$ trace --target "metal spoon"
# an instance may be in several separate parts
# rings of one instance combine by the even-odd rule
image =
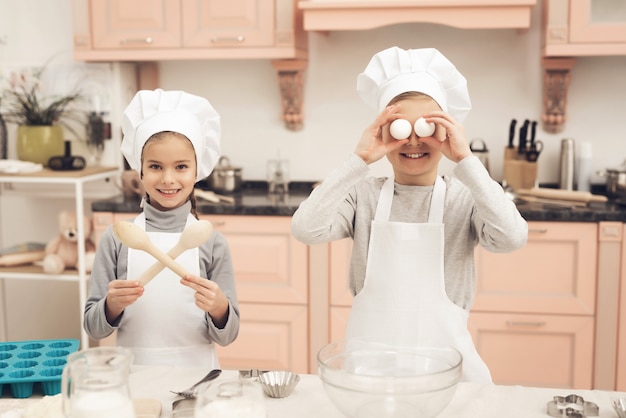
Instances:
[[[213,369],[204,377],[199,381],[186,390],[180,392],[174,391],[169,392],[185,397],[183,398],[194,398],[196,394],[195,389],[201,384],[215,379],[221,374],[222,370],[218,369]]]
[[[130,248],[142,250],[150,254],[181,277],[184,277],[189,274],[186,269],[179,264],[153,244],[144,230],[138,226],[128,221],[118,221],[113,226],[113,231],[117,238]]]
[[[173,248],[168,251],[167,255],[173,259],[175,259],[182,254],[186,250],[198,247],[208,240],[214,230],[211,222],[207,220],[200,220],[187,226],[182,233],[178,242]],[[140,282],[140,284],[144,286],[166,267],[161,262],[157,261],[140,275],[136,280]]]

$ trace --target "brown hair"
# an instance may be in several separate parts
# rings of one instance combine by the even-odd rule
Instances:
[[[390,100],[389,105],[391,105],[398,102],[399,101],[411,98],[420,98],[429,99],[435,101],[435,103],[437,103],[432,97],[424,93],[416,91],[408,91],[399,94]]]
[[[142,151],[142,165],[143,163],[143,150],[149,142],[155,141],[162,140],[165,135],[173,135],[179,138],[184,139],[188,142],[193,150],[193,145],[189,139],[184,135],[180,133],[172,131],[162,131],[156,133],[149,137],[147,141],[144,143]],[[191,203],[191,214],[197,219],[199,219],[197,212],[197,200],[195,194],[195,187],[187,198]],[[150,203],[150,197],[146,192],[146,202]],[[142,166],[140,176],[143,177],[143,168]],[[196,159],[196,171],[197,169],[197,161]],[[195,151],[194,154],[195,157]]]

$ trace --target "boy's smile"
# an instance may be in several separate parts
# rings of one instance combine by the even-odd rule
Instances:
[[[441,152],[433,149],[428,145],[412,130],[407,143],[398,149],[387,153],[387,158],[393,166],[395,181],[400,184],[413,185],[433,185],[438,169],[438,164],[442,156]],[[437,103],[427,96],[416,96],[399,100],[396,104],[400,105],[399,113],[406,115],[406,119],[413,125],[424,114],[440,109]],[[383,142],[397,141],[389,133],[389,123],[383,130]],[[443,129],[436,127],[433,137],[438,138],[444,136]]]

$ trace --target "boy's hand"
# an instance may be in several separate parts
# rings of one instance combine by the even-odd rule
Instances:
[[[195,304],[201,309],[209,314],[218,328],[225,326],[228,316],[228,310],[229,304],[228,300],[217,284],[213,281],[192,275],[188,275],[181,280],[181,284],[189,287],[195,291]]]
[[[105,303],[105,311],[106,317],[109,323],[112,323],[116,320],[126,307],[134,303],[137,299],[143,295],[144,289],[138,281],[120,280],[114,280],[109,282],[107,295]]]
[[[472,155],[468,142],[465,135],[463,126],[459,123],[447,113],[442,111],[435,111],[422,115],[427,122],[434,122],[440,129],[443,128],[441,134],[435,134],[435,137],[427,137],[419,139],[430,146],[441,151],[444,156],[450,160],[456,163],[469,156]]]
[[[389,152],[401,147],[409,141],[408,139],[402,140],[395,140],[384,143],[382,132],[384,126],[399,118],[404,118],[407,116],[398,112],[399,105],[395,104],[387,107],[380,113],[372,124],[364,131],[360,140],[354,152],[358,156],[368,165],[379,160]]]

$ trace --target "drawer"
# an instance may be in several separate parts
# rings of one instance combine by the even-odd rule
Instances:
[[[596,223],[581,223],[529,222],[529,236],[527,246],[511,253],[501,254],[491,253],[479,247],[476,251],[476,270],[477,276],[474,311],[594,315],[595,308],[597,272],[598,228]]]
[[[291,234],[291,217],[239,216],[214,216],[209,215],[201,217],[212,222],[216,231],[222,232],[227,239],[233,260],[239,302],[282,303],[304,304],[308,303],[308,247],[294,239]]]
[[[468,326],[477,350],[491,371],[494,382],[500,385],[520,385],[532,387],[545,387],[591,389],[593,372],[594,338],[594,317],[558,315],[527,315],[484,313],[471,312]]]

